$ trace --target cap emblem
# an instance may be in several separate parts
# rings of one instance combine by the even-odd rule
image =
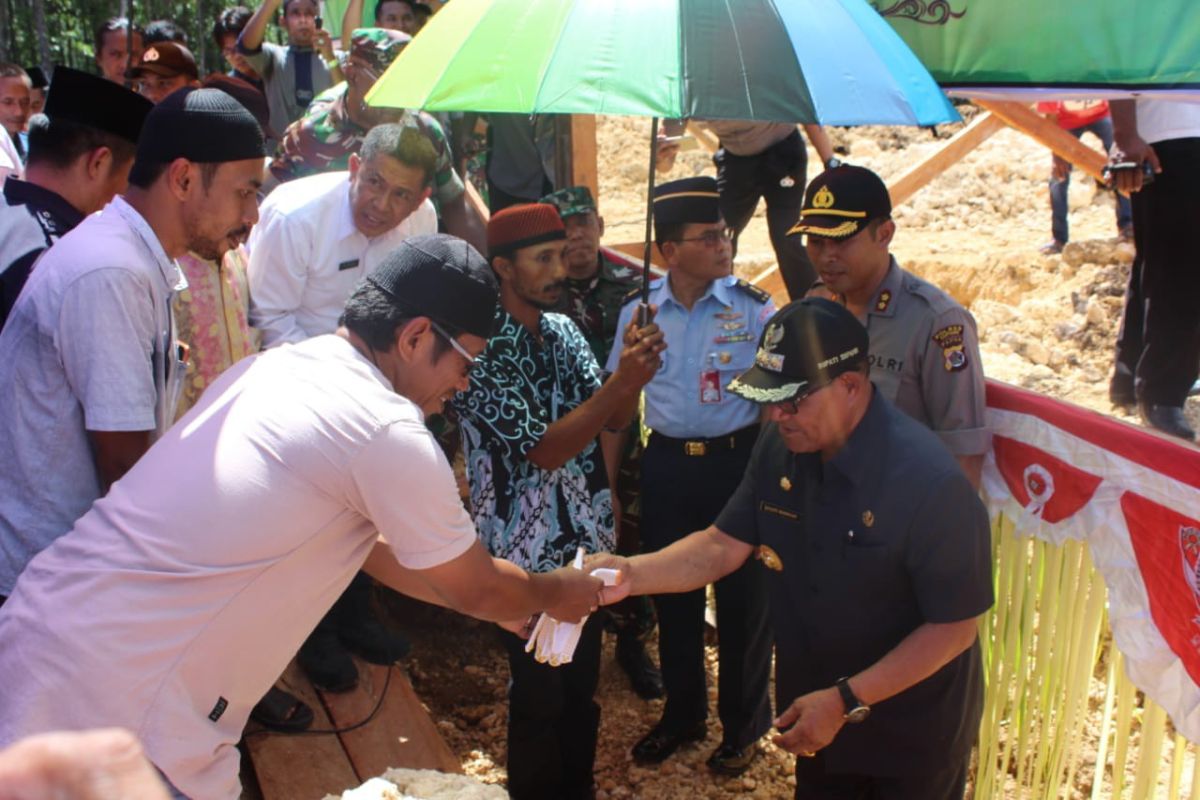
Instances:
[[[827,186],[822,186],[814,195],[812,201],[813,207],[823,209],[832,208],[836,202],[834,195]]]
[[[762,344],[756,355],[756,364],[764,369],[774,372],[781,372],[784,364],[784,354],[770,352],[781,343],[784,337],[784,331],[781,325],[773,324],[767,327]]]
[[[154,62],[158,61],[160,57],[159,52],[156,48],[152,47],[144,51],[142,58],[142,62]]]

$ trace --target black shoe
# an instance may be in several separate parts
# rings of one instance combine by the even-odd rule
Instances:
[[[1148,425],[1170,435],[1190,441],[1195,441],[1195,432],[1188,423],[1181,407],[1145,403],[1141,403],[1141,409],[1142,417]]]
[[[707,724],[703,721],[681,729],[669,729],[661,722],[633,746],[632,753],[635,761],[640,764],[655,764],[660,763],[669,757],[683,744],[703,741],[707,735]]]
[[[646,651],[644,642],[632,631],[623,631],[617,636],[616,654],[618,662],[629,678],[636,694],[643,699],[661,699],[665,693],[660,670],[656,667]]]
[[[353,660],[334,632],[318,627],[301,647],[297,655],[297,663],[315,687],[324,691],[337,692],[349,691],[357,685],[358,673]]]
[[[409,640],[402,634],[392,630],[374,618],[361,618],[351,623],[343,622],[338,632],[342,644],[368,662],[374,664],[389,665],[407,656],[412,648]]]
[[[746,771],[758,753],[757,747],[753,744],[740,748],[722,743],[711,755],[706,762],[708,768],[719,774],[732,777],[740,775]]]
[[[314,718],[313,710],[305,703],[289,693],[273,686],[267,693],[253,708],[250,715],[251,719],[271,730],[293,733],[306,730],[312,725]]]

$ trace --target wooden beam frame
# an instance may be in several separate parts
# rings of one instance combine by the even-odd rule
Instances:
[[[1102,180],[1102,170],[1108,158],[1084,144],[1053,122],[1038,114],[1027,106],[1018,102],[975,99],[972,102],[996,115],[1008,125],[1028,135],[1044,145],[1058,155],[1093,177]]]

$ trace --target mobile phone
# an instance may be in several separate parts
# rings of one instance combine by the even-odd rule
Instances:
[[[698,142],[693,136],[687,135],[679,135],[677,136],[668,136],[663,138],[663,142],[669,144],[678,144],[680,152],[686,152],[698,148]]]
[[[317,29],[323,29],[323,21],[322,17],[318,16],[315,19],[315,25]]]
[[[1154,182],[1155,175],[1153,165],[1147,160],[1140,163],[1131,161],[1119,162],[1105,165],[1102,172],[1105,181],[1111,183],[1114,177],[1117,173],[1134,170],[1140,167],[1142,171],[1142,181],[1144,185]]]

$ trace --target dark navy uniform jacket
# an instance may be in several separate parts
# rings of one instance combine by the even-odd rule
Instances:
[[[763,427],[744,480],[716,521],[716,528],[754,546],[767,569],[776,651],[776,705],[781,712],[798,696],[825,688],[874,664],[923,623],[946,623],[976,617],[993,603],[990,528],[986,510],[954,459],[935,435],[875,391],[867,412],[842,449],[826,463],[816,454],[791,453],[773,424]],[[865,722],[845,725],[824,753],[828,771],[883,776],[916,775],[944,769],[953,757],[965,756],[976,738],[982,706],[982,679],[978,641],[925,681],[874,706]]]
[[[0,329],[3,325],[29,275],[37,258],[59,238],[78,224],[84,216],[57,193],[28,182],[10,177],[4,184],[0,212]]]

